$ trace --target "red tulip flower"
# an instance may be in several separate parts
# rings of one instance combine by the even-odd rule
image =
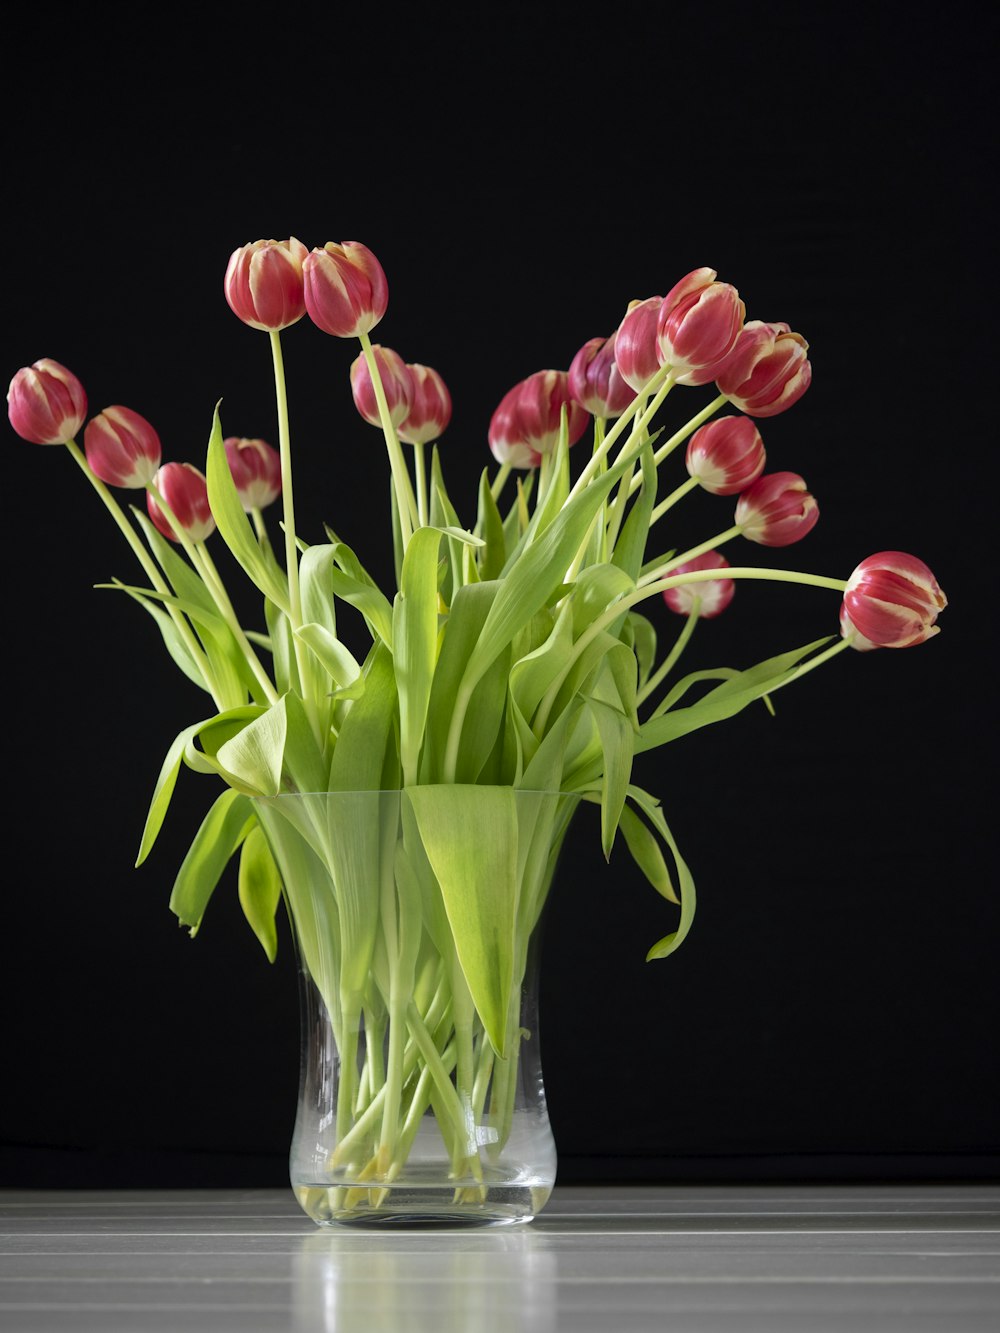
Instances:
[[[334,336],[349,338],[370,332],[384,316],[388,302],[388,287],[384,271],[374,254],[360,242],[346,241],[342,243],[329,242],[309,252],[303,264],[305,306],[310,319],[323,331]]]
[[[656,333],[659,363],[670,367],[676,382],[688,385],[700,385],[713,380],[718,369],[733,349],[744,323],[745,306],[733,285],[716,281],[716,270],[701,268],[690,273],[674,286],[664,299],[658,312]]]
[[[878,647],[900,648],[916,645],[939,633],[936,617],[947,606],[947,600],[934,575],[925,563],[912,555],[896,551],[883,551],[867,558],[858,565],[847,582],[841,612],[841,632],[854,648],[862,650]]]
[[[735,580],[720,578],[665,589],[662,594],[666,605],[677,614],[690,615],[697,599],[699,617],[709,619],[718,616],[732,601],[735,591]],[[729,562],[718,552],[713,550],[704,553],[670,570],[670,576],[698,571],[729,568]]]
[[[87,410],[87,397],[82,385],[74,374],[52,359],[42,359],[17,371],[11,380],[7,395],[9,421],[16,433],[29,442],[40,444],[62,444],[75,438],[83,423]]]
[[[240,247],[230,257],[224,280],[225,296],[230,307],[243,322],[256,329],[268,331],[279,331],[297,322],[305,313],[302,264],[307,252],[303,244],[294,237],[284,241],[259,240]]]
[[[411,383],[411,399],[408,414],[398,427],[398,433],[401,440],[413,444],[425,444],[440,438],[450,421],[452,413],[452,402],[449,390],[439,373],[430,367],[409,362],[406,367],[409,372]]]
[[[154,477],[151,484],[169,508],[183,532],[194,543],[204,542],[217,527],[209,504],[206,477],[193,464],[172,462],[162,465]],[[172,541],[181,541],[171,523],[152,493],[147,493],[147,510],[150,518],[159,531]]]
[[[803,395],[811,383],[812,371],[807,355],[808,343],[800,334],[791,331],[787,324],[750,321],[743,329],[732,352],[716,376],[717,387],[735,407],[753,417],[770,417],[787,410]]]
[[[777,472],[761,476],[739,496],[735,512],[735,522],[740,528],[744,537],[761,545],[775,547],[790,545],[806,536],[818,522],[819,512],[817,502],[809,492],[802,477],[792,472]]]
[[[689,475],[697,480],[704,489],[714,494],[725,495],[737,494],[746,489],[763,473],[766,457],[762,439],[754,422],[746,416],[727,416],[708,423],[694,433],[687,448],[686,464]]]
[[[96,476],[109,485],[126,489],[143,489],[151,482],[160,465],[162,451],[159,437],[153,426],[140,414],[126,407],[116,405],[106,408],[87,423],[84,436],[84,447],[88,464]]]
[[[410,371],[400,355],[390,348],[375,344],[372,348],[392,424],[397,427],[408,417],[412,401],[413,383]],[[360,414],[372,425],[381,426],[381,419],[374,387],[365,355],[360,353],[350,367],[351,388],[355,404]]]
[[[223,443],[231,473],[244,511],[261,510],[275,501],[280,494],[282,487],[280,454],[269,443],[259,438],[227,437]]]
[[[636,391],[623,377],[616,360],[616,333],[607,338],[596,337],[587,341],[574,356],[568,372],[569,391],[574,399],[589,414],[606,419],[617,418],[636,396]]]

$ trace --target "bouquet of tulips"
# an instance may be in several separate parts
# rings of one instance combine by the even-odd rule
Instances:
[[[769,470],[758,422],[789,410],[811,384],[807,342],[786,324],[749,320],[738,290],[705,267],[686,274],[662,296],[630,301],[615,332],[583,342],[568,368],[536,370],[499,396],[484,436],[494,464],[483,469],[472,513],[449,495],[437,443],[449,427],[453,400],[442,374],[369,339],[389,307],[386,275],[370,248],[352,241],[308,249],[293,238],[245,244],[230,257],[223,292],[237,318],[269,338],[276,390],[278,444],[226,435],[216,408],[203,464],[163,460],[155,426],[133,409],[115,404],[90,417],[81,380],[52,359],[17,370],[8,393],[10,424],[25,441],[65,447],[124,535],[146,579],[112,581],[156,620],[171,658],[211,701],[206,716],[180,733],[164,760],[141,839],[140,864],[153,848],[182,765],[213,778],[217,791],[173,885],[171,908],[194,934],[226,866],[238,855],[240,895],[249,923],[272,959],[276,948],[275,912],[297,892],[283,878],[262,804],[294,792],[410,792],[423,851],[413,864],[414,910],[367,903],[362,890],[338,889],[340,972],[355,981],[325,987],[324,997],[346,1033],[362,1012],[375,1027],[394,1006],[404,965],[392,950],[405,918],[414,939],[404,989],[419,1002],[396,1018],[423,1053],[421,971],[428,936],[435,941],[433,976],[447,975],[452,1011],[469,1010],[469,1026],[443,1026],[437,1049],[461,1105],[478,1098],[485,1062],[510,1058],[510,1001],[539,904],[526,914],[482,852],[441,849],[484,823],[475,789],[488,789],[500,850],[510,833],[504,798],[521,790],[562,792],[599,803],[603,854],[609,856],[618,834],[653,887],[678,909],[677,920],[646,956],[660,959],[678,947],[692,923],[695,887],[657,797],[632,781],[633,758],[767,698],[844,651],[913,646],[933,636],[946,598],[924,562],[897,550],[870,555],[845,578],[729,560],[720,549],[735,541],[778,548],[801,541],[818,521],[818,506],[801,475]],[[306,316],[323,333],[360,344],[348,374],[357,413],[383,434],[389,464],[396,588],[381,589],[333,525],[307,539],[296,528],[289,414],[280,333]],[[738,579],[807,584],[840,596],[839,630],[749,665],[683,673],[682,656],[699,622],[724,612]],[[357,1165],[369,1180],[393,1178],[419,1083],[403,1042],[391,1051],[398,1069],[364,1069],[349,1088],[341,1133],[379,1104],[383,1135]],[[669,547],[669,513],[696,487],[735,505],[722,530],[686,550]],[[261,623],[241,624],[209,548],[217,533],[260,595]],[[338,617],[348,605],[365,621],[369,651],[355,657],[338,632]],[[678,632],[663,646],[648,607],[653,598],[678,615]],[[446,825],[425,808],[417,794],[438,786],[451,789]],[[664,407],[706,387],[708,399],[667,427]],[[456,1123],[436,1063],[435,1105],[445,1126]],[[116,492],[145,491],[145,506],[125,510]],[[264,511],[281,501],[280,530],[269,533]]]

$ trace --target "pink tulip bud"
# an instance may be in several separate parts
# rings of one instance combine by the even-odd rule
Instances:
[[[181,528],[191,541],[198,543],[205,541],[215,529],[215,520],[209,504],[206,478],[193,464],[170,462],[160,467],[151,484],[169,507]],[[147,509],[150,519],[161,533],[173,541],[180,541],[169,520],[151,493],[147,491]]]
[[[314,248],[305,259],[303,267],[305,306],[310,318],[320,329],[334,336],[349,338],[370,332],[384,316],[388,302],[388,287],[384,271],[373,253],[360,242],[346,241],[342,243],[328,242],[321,248]]]
[[[587,341],[574,356],[568,372],[569,391],[575,401],[593,416],[608,419],[617,418],[636,396],[636,391],[624,379],[615,359],[616,333],[607,338],[596,337]]]
[[[656,334],[660,364],[670,366],[677,383],[689,385],[700,385],[712,381],[720,365],[732,351],[744,323],[745,306],[733,285],[716,281],[716,270],[701,268],[691,272],[675,285],[664,299],[658,314]]]
[[[390,348],[374,344],[372,348],[393,426],[398,427],[407,417],[411,406],[413,391],[413,383],[409,369],[399,354]],[[350,368],[350,380],[355,404],[360,414],[372,425],[381,426],[381,419],[375,393],[366,358],[363,353],[357,356]]]
[[[154,427],[138,413],[126,407],[116,405],[106,408],[86,424],[84,444],[87,461],[94,474],[108,485],[129,489],[143,489],[150,483],[160,465],[162,444]]]
[[[732,352],[716,375],[717,386],[739,410],[756,417],[774,416],[788,409],[804,394],[812,379],[811,364],[807,358],[808,342],[799,334],[791,331],[787,324],[752,321],[745,325]]]
[[[804,478],[791,472],[776,472],[761,476],[740,495],[735,512],[735,521],[745,538],[765,546],[777,547],[789,545],[805,537],[818,521],[819,513],[817,502],[807,490]]]
[[[713,494],[724,495],[736,494],[744,490],[762,474],[766,460],[762,439],[754,422],[746,416],[728,416],[708,423],[695,432],[687,447],[686,466],[690,476],[697,479],[702,487]]]
[[[74,374],[52,359],[41,359],[30,366],[19,369],[12,378],[7,395],[9,421],[16,433],[29,442],[40,444],[62,444],[75,438],[86,416],[87,398],[82,385]]]
[[[698,616],[707,619],[717,617],[732,601],[735,591],[735,580],[721,578],[665,589],[663,593],[664,600],[669,608],[676,613],[687,616],[693,610],[696,599],[699,603]],[[670,575],[706,570],[729,568],[729,561],[715,550],[704,553],[670,570]]]
[[[243,509],[247,512],[256,509],[261,510],[274,502],[281,493],[282,486],[280,453],[264,440],[259,438],[227,437],[223,443],[229,465]]]
[[[234,313],[249,326],[259,330],[278,331],[297,322],[305,313],[302,264],[308,250],[301,242],[293,237],[285,241],[259,240],[245,245],[232,252],[225,275],[224,288],[227,301]]]
[[[520,382],[506,393],[492,415],[488,432],[488,440],[491,451],[498,462],[520,469],[532,469],[540,466],[541,454],[529,445],[518,415],[517,404],[521,384]]]
[[[431,368],[420,364],[406,363],[410,374],[412,394],[408,414],[398,428],[399,438],[407,443],[424,444],[440,438],[450,421],[452,413],[452,400],[448,389],[439,373]]]
[[[529,375],[520,384],[517,396],[517,408],[518,418],[528,445],[540,454],[550,453],[556,446],[560,434],[562,409],[566,409],[569,446],[578,441],[586,429],[590,416],[582,406],[571,397],[567,371],[543,370]]]
[[[858,565],[848,580],[841,609],[841,632],[854,648],[865,650],[878,647],[899,648],[916,645],[940,632],[935,623],[938,615],[947,605],[947,600],[935,577],[926,564],[914,556],[899,551],[883,551],[867,558]]]
[[[636,391],[641,391],[660,367],[657,342],[657,321],[663,297],[654,296],[641,300],[636,299],[630,302],[615,335],[615,359],[620,374],[627,384]]]

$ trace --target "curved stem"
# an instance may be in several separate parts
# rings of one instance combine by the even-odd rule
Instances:
[[[361,333],[359,337],[375,396],[388,453],[397,503],[404,551],[414,528],[420,524],[417,503],[397,434],[390,415],[376,358],[367,333]]]
[[[688,615],[686,621],[669,654],[636,695],[636,706],[640,704],[662,683],[679,659],[691,638],[700,616],[701,598],[695,595],[691,610]]]
[[[666,512],[681,500],[687,494],[699,484],[698,479],[690,476],[689,479],[678,487],[660,503],[654,507],[650,517],[650,527]]]
[[[65,445],[109,511],[125,537],[154,588],[166,598],[172,597],[172,590],[161,574],[154,560],[146,549],[108,488],[91,469],[75,440],[67,440]],[[214,684],[209,660],[188,621],[169,601],[165,601],[164,606],[178,630],[217,707],[221,709],[222,702]]]
[[[727,541],[740,534],[742,530],[738,524],[732,527],[698,545],[668,559],[663,564],[644,574],[637,581],[637,587],[642,588],[667,574],[671,570],[723,544]]]
[[[501,464],[494,480],[490,487],[494,500],[498,499],[512,470],[512,465],[509,462]]]
[[[661,367],[615,421],[583,470],[570,492],[570,499],[585,487],[597,472],[601,459],[607,456],[610,449],[633,419],[637,418],[636,429],[644,428],[655,414],[674,382],[667,367]],[[655,395],[648,408],[644,408],[647,394],[655,390]]]
[[[243,630],[221,578],[204,542],[193,546],[199,562],[197,568],[242,651],[253,673],[270,703],[277,703],[278,693]]]
[[[693,417],[679,430],[659,447],[654,454],[654,460],[657,466],[672,452],[722,407],[730,401],[725,394],[720,394],[703,409]],[[631,485],[631,490],[635,490],[641,482],[641,477],[635,477]]]

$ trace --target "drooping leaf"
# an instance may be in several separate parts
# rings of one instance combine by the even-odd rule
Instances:
[[[192,937],[196,935],[208,903],[226,866],[254,825],[256,817],[247,797],[233,790],[226,790],[215,801],[199,827],[176,876],[169,905],[181,924],[188,926]]]
[[[255,824],[246,836],[241,849],[238,876],[238,897],[246,919],[260,943],[269,961],[274,963],[277,952],[277,930],[275,915],[281,898],[282,884],[281,877],[261,828]]]
[[[220,771],[229,784],[249,796],[274,796],[280,790],[283,758],[287,727],[284,696],[218,748],[215,758]]]
[[[634,862],[657,892],[669,901],[679,904],[679,900],[674,889],[668,869],[657,839],[646,823],[626,803],[621,812],[619,825],[625,842]]]
[[[399,701],[400,727],[400,757],[405,782],[415,781],[437,656],[438,626],[438,602],[437,565],[441,534],[436,528],[418,528],[412,535],[404,557],[400,589],[393,608],[392,646],[394,669]]]

